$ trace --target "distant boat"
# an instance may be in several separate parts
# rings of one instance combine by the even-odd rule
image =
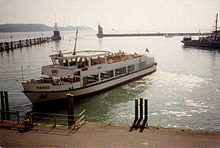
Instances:
[[[216,14],[215,27],[215,31],[214,31],[208,35],[204,37],[199,37],[199,39],[193,39],[190,37],[184,37],[182,41],[181,42],[186,46],[204,47],[209,47],[220,48],[220,30],[218,30],[218,14]]]

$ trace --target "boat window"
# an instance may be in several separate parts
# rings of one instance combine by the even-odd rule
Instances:
[[[88,80],[87,84],[90,84],[95,83],[99,81],[99,74],[95,74],[93,75],[87,76],[87,80]]]
[[[73,73],[75,74],[73,75],[80,76],[80,71],[77,71]]]
[[[122,67],[122,68],[115,69],[115,76],[121,75],[126,73],[126,67]]]
[[[70,67],[71,66],[75,66],[76,64],[76,59],[74,58],[75,59],[70,59],[69,62]]]
[[[77,59],[78,68],[82,68],[89,65],[89,62],[87,58],[83,58],[81,57]]]
[[[107,71],[100,73],[101,81],[107,79],[108,79],[112,77],[113,77],[113,70],[109,70],[111,71]]]
[[[130,73],[134,71],[135,71],[135,65],[133,64],[134,65],[129,65],[128,68],[128,73]]]
[[[68,60],[66,60],[68,59],[64,60],[63,64],[64,66],[68,66]]]
[[[138,63],[138,69],[142,69],[146,67],[146,61]]]

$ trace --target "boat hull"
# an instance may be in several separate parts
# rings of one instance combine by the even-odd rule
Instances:
[[[207,47],[220,48],[220,42],[207,42],[193,41],[182,41],[180,42],[184,43],[185,46],[202,47]]]
[[[145,69],[140,70],[133,73],[127,74],[119,77],[96,84],[89,86],[73,90],[54,91],[46,91],[38,92],[24,91],[24,93],[29,99],[33,104],[35,104],[49,101],[56,100],[64,99],[68,93],[72,93],[76,97],[94,94],[117,86],[139,78],[156,71],[156,64],[153,65]]]

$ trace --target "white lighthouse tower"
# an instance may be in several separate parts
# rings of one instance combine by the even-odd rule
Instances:
[[[61,40],[60,31],[59,31],[57,23],[55,23],[54,28],[54,32],[53,30],[54,34],[53,39],[56,40]]]

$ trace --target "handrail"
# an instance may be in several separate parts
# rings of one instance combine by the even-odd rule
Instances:
[[[37,124],[40,120],[40,119],[44,120],[48,120],[54,122],[54,127],[56,127],[58,119],[60,121],[73,121],[73,125],[69,127],[74,127],[74,130],[76,126],[77,128],[77,129],[83,125],[83,123],[86,123],[86,110],[83,110],[81,113],[74,115],[59,114],[51,113],[45,113],[37,112],[33,112],[29,114],[29,118],[34,119],[37,119],[35,120],[36,126]],[[65,118],[58,118],[60,117],[79,117],[79,119],[77,119],[74,123],[74,118],[73,119]],[[46,115],[51,116],[53,117],[48,117],[36,116],[38,115]],[[31,121],[34,122],[33,120]]]

